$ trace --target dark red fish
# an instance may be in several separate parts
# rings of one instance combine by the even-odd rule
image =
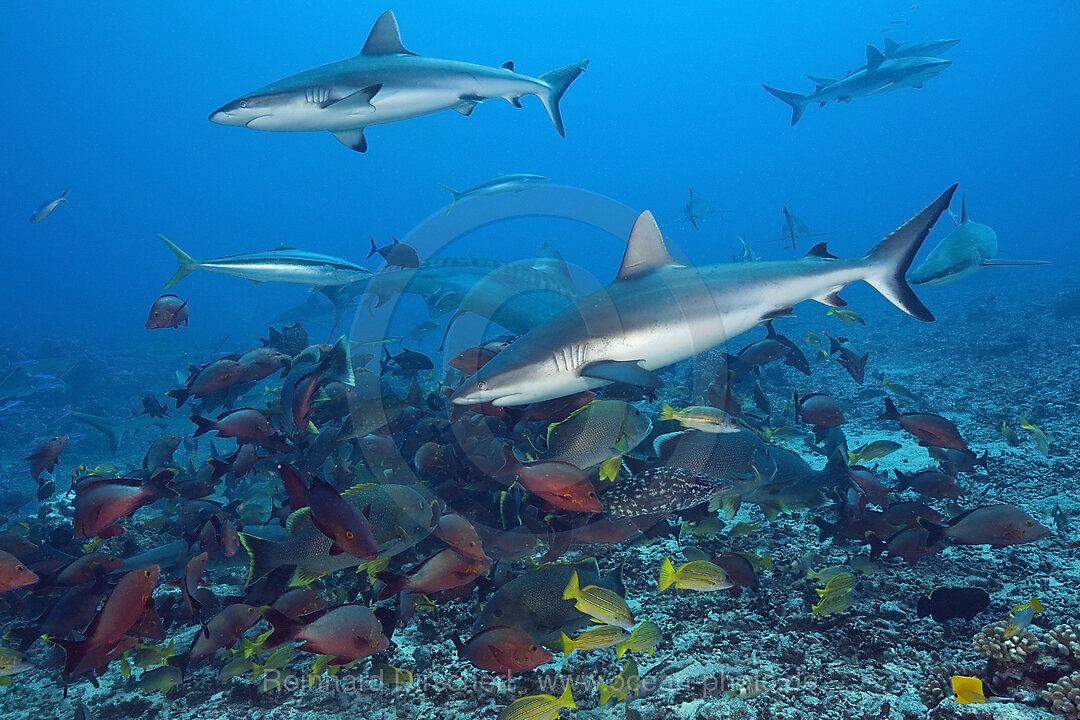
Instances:
[[[107,553],[99,552],[93,552],[82,556],[71,563],[59,573],[55,580],[54,584],[58,586],[69,586],[87,583],[108,575],[117,570],[124,564],[124,559]]]
[[[829,394],[817,392],[800,396],[796,391],[794,398],[797,419],[813,426],[813,432],[818,433],[844,424],[846,420],[837,402]]]
[[[59,456],[66,447],[69,441],[69,436],[54,436],[40,442],[34,449],[32,453],[23,459],[30,461],[30,472],[34,482],[38,481],[42,472],[52,473],[56,468]]]
[[[170,663],[185,672],[188,667],[214,654],[217,650],[232,648],[244,633],[262,618],[256,607],[242,603],[235,603],[226,607],[206,624],[209,634],[202,632],[197,633],[192,644],[187,652],[170,659]]]
[[[380,600],[388,598],[406,590],[415,594],[427,594],[464,586],[481,575],[491,566],[492,560],[486,556],[480,561],[459,554],[450,548],[446,548],[420,563],[406,576],[381,571],[377,576],[386,586],[379,595]]]
[[[173,486],[176,470],[163,470],[144,482],[126,479],[104,479],[81,483],[76,490],[73,525],[75,539],[88,539],[94,537],[107,538],[123,534],[124,529],[113,523],[162,497],[176,497]]]
[[[185,387],[167,391],[165,395],[176,400],[176,408],[181,407],[190,397],[201,398],[228,389],[241,380],[245,367],[233,359],[224,358],[213,362],[200,370],[191,377]]]
[[[884,508],[888,506],[891,495],[889,490],[885,488],[877,478],[876,474],[869,468],[859,465],[848,467],[848,475],[852,481],[866,497],[868,501]]]
[[[748,559],[734,552],[726,552],[711,561],[724,570],[732,584],[729,593],[734,597],[738,597],[741,593],[743,587],[751,588],[756,594],[759,590],[759,581],[752,565]]]
[[[181,301],[179,297],[173,294],[163,294],[152,305],[145,325],[146,329],[177,328],[188,325],[189,312],[186,301]]]
[[[142,467],[153,474],[162,469],[169,467],[176,467],[173,458],[174,454],[183,440],[183,436],[176,434],[167,434],[158,437],[153,441],[145,454]]]
[[[464,350],[448,362],[449,366],[454,368],[469,376],[474,374],[497,354],[497,351],[487,347],[474,347]]]
[[[312,521],[317,529],[333,541],[329,554],[334,555],[346,552],[363,560],[374,560],[378,555],[378,545],[365,512],[356,505],[342,497],[334,487],[325,481],[314,477],[308,490]]]
[[[0,592],[5,592],[37,583],[39,579],[37,575],[28,568],[15,556],[4,551],[0,551]]]
[[[484,552],[481,540],[472,524],[462,516],[455,513],[446,513],[440,517],[433,533],[438,538],[459,554],[465,557],[480,561],[489,560]]]
[[[1035,541],[1049,534],[1050,530],[1034,519],[1026,512],[1013,506],[1002,504],[996,504],[976,508],[949,519],[944,526],[933,525],[925,521],[920,522],[930,533],[930,542],[934,543],[943,538],[957,544],[968,545],[989,545],[992,549]]]
[[[452,637],[460,657],[469,661],[474,667],[501,675],[511,675],[525,672],[552,661],[552,655],[523,630],[513,627],[503,625],[490,627],[482,631],[463,644],[457,637]]]
[[[870,351],[860,356],[847,338],[839,337],[835,338],[827,333],[823,333],[830,341],[830,353],[848,372],[857,383],[861,384],[864,379],[865,367]]]
[[[917,438],[920,445],[959,450],[970,453],[969,449],[952,422],[939,415],[927,413],[901,413],[890,398],[886,396],[884,413],[877,420],[894,420],[906,431]]]
[[[237,361],[242,367],[237,382],[242,383],[255,382],[263,379],[278,371],[283,371],[288,368],[291,359],[289,355],[269,347],[261,347],[250,350],[239,357]]]
[[[509,445],[502,445],[504,466],[491,475],[505,481],[515,477],[527,491],[545,500],[552,508],[582,512],[602,512],[603,506],[597,498],[595,490],[586,473],[570,463],[559,461],[541,461],[521,462],[514,454]]]
[[[965,492],[955,477],[938,470],[930,469],[907,475],[898,469],[893,469],[898,481],[896,492],[909,488],[920,494],[939,499],[956,499],[964,496]]]
[[[209,630],[202,618],[203,604],[196,596],[196,591],[200,584],[204,584],[203,577],[208,559],[208,553],[204,552],[189,560],[180,578],[171,584],[180,589],[182,597],[194,622],[202,625],[204,635],[209,638]]]
[[[281,595],[273,604],[273,608],[293,619],[297,619],[304,615],[324,609],[328,606],[327,601],[317,593],[307,588],[296,588]]]
[[[211,431],[216,431],[219,437],[236,439],[239,444],[255,442],[275,435],[275,431],[264,414],[258,410],[249,408],[243,408],[222,413],[215,421],[193,414],[188,418],[198,427],[192,436],[197,437]]]
[[[381,623],[367,606],[349,604],[326,609],[310,613],[295,620],[271,607],[262,607],[262,615],[273,626],[274,631],[264,642],[263,647],[272,648],[294,640],[303,640],[300,650],[304,652],[337,656],[329,663],[335,665],[346,664],[384,650],[389,646],[389,642],[383,633]]]
[[[65,668],[62,675],[66,679],[77,677],[93,669],[102,676],[109,661],[115,657],[120,647],[134,645],[135,638],[127,634],[145,615],[160,573],[160,566],[154,565],[148,568],[127,573],[121,579],[84,633],[85,639],[80,641],[51,640],[63,648],[66,654]]]

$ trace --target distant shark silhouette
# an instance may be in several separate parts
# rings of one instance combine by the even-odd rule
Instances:
[[[722,214],[730,212],[729,210],[713,210],[705,200],[695,195],[692,186],[689,190],[689,196],[684,208],[683,215],[679,220],[689,222],[695,230],[699,230],[699,221],[703,220],[706,216],[713,214]]]
[[[940,242],[911,274],[908,279],[911,284],[935,286],[944,285],[974,274],[983,267],[1003,265],[1012,266],[1045,265],[1049,261],[1011,260],[995,258],[998,248],[996,233],[988,226],[971,220],[967,208],[966,195],[962,197],[961,218],[955,229]]]

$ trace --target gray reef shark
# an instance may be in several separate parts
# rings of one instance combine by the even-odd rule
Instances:
[[[277,81],[242,96],[212,112],[208,119],[218,124],[281,132],[328,131],[346,146],[361,153],[367,150],[364,127],[409,119],[452,109],[468,117],[478,103],[491,98],[504,98],[519,108],[522,96],[535,95],[542,101],[558,133],[566,137],[558,103],[570,84],[589,65],[587,59],[535,78],[515,72],[512,61],[496,68],[458,61],[422,57],[403,47],[394,13],[387,10],[376,21],[361,52],[355,57],[314,68]]]
[[[929,231],[948,206],[956,185],[859,259],[839,259],[827,252],[824,242],[812,248],[806,257],[797,260],[717,264],[697,267],[680,264],[670,256],[651,213],[642,213],[632,229],[618,275],[607,287],[576,300],[573,305],[510,344],[473,375],[450,398],[456,404],[492,403],[497,406],[521,405],[564,396],[618,381],[653,388],[663,384],[655,371],[716,346],[767,320],[791,314],[795,304],[811,298],[834,308],[846,304],[837,294],[847,285],[858,280],[866,281],[897,307],[921,321],[934,319],[903,278]]]
[[[812,93],[805,95],[776,89],[764,84],[762,86],[767,92],[792,107],[791,127],[797,124],[809,103],[818,103],[822,108],[830,101],[849,102],[853,99],[871,96],[908,87],[921,88],[926,81],[934,77],[950,65],[951,61],[930,57],[909,57],[887,58],[875,46],[867,45],[866,50],[866,66],[833,83],[826,78],[815,78],[819,83]]]
[[[915,285],[941,286],[969,276],[986,266],[1021,266],[1050,264],[1045,261],[995,259],[998,247],[996,233],[988,226],[971,220],[967,208],[965,194],[962,198],[960,223],[929,254],[926,258],[908,277],[908,281]]]
[[[683,217],[679,220],[688,221],[696,231],[699,229],[699,221],[703,220],[706,216],[713,214],[723,214],[729,212],[728,210],[715,210],[711,209],[707,201],[695,195],[692,186],[689,190],[689,196],[683,211]]]
[[[475,313],[516,334],[525,333],[569,306],[579,295],[563,257],[552,245],[545,243],[531,265],[482,258],[460,257],[436,257],[424,259],[418,268],[386,267],[370,277],[341,287],[325,288],[321,291],[336,307],[339,321],[353,299],[364,294],[370,295],[373,306],[378,308],[400,292],[423,297],[433,318],[452,311]]]

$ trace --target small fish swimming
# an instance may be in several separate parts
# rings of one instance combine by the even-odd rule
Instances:
[[[933,589],[929,594],[919,598],[917,605],[917,614],[919,618],[930,616],[936,622],[945,622],[954,618],[960,618],[971,619],[986,609],[990,603],[990,596],[986,591],[980,588],[952,587],[942,587]]]
[[[170,690],[182,681],[182,673],[179,668],[167,665],[162,666],[142,673],[136,683],[139,688],[147,693],[160,692],[162,696],[167,695]]]
[[[607,625],[587,629],[573,639],[563,633],[562,638],[563,653],[568,656],[576,650],[586,650],[601,649],[613,646],[625,641],[632,636],[624,628]]]
[[[599,699],[599,706],[603,707],[614,698],[618,703],[626,700],[631,694],[637,695],[640,682],[640,671],[636,662],[630,657],[621,672],[608,684],[602,682],[598,683]]]
[[[658,419],[661,421],[676,420],[684,427],[710,433],[731,433],[740,431],[741,427],[737,421],[726,413],[719,409],[711,406],[691,406],[676,410],[666,403],[662,403],[662,407]]]
[[[563,592],[563,599],[576,601],[575,606],[577,610],[600,622],[620,628],[631,629],[635,624],[629,607],[623,597],[609,589],[596,585],[579,586],[579,577],[576,571],[571,576],[570,580]]]
[[[1043,612],[1043,607],[1040,601],[1036,597],[1032,596],[1031,600],[1027,603],[1016,606],[1010,611],[1009,618],[1004,633],[1005,637],[1015,636],[1027,628],[1030,624],[1035,614]]]
[[[684,563],[676,569],[669,558],[665,558],[661,567],[657,591],[662,592],[673,585],[679,589],[686,589],[707,592],[726,589],[732,587],[732,583],[723,570],[717,565],[711,562],[701,560]]]
[[[369,677],[376,678],[385,686],[400,685],[414,685],[413,671],[402,670],[394,666],[383,663],[373,663],[369,671]]]
[[[1036,444],[1038,448],[1044,455],[1048,455],[1050,446],[1054,441],[1045,432],[1035,425],[1031,423],[1023,416],[1021,416],[1020,423],[1020,428],[1028,431],[1032,433]]]
[[[370,250],[365,259],[369,259],[378,253],[386,263],[386,267],[398,267],[408,269],[414,269],[419,267],[420,261],[416,250],[410,246],[399,241],[396,237],[392,238],[391,244],[378,248],[372,236],[370,242]]]
[[[857,312],[848,309],[830,308],[826,315],[836,317],[845,324],[850,325],[857,325],[866,326],[866,322]]]
[[[456,190],[446,185],[440,184],[441,187],[449,192],[451,196],[451,202],[446,212],[448,216],[460,200],[470,197],[490,196],[510,192],[515,193],[527,190],[547,182],[549,178],[540,175],[528,174],[509,174],[500,175],[462,191]]]
[[[513,702],[499,713],[496,720],[554,720],[559,714],[562,708],[576,709],[577,707],[572,696],[571,683],[567,682],[563,693],[557,699],[554,695],[541,694],[519,698]]]
[[[28,660],[27,656],[16,650],[5,647],[0,647],[0,681],[5,680],[9,680],[10,676],[34,668],[33,664]],[[6,683],[0,682],[1,685]]]
[[[637,653],[648,653],[651,657],[661,637],[660,627],[653,621],[647,620],[635,627],[629,636],[615,645],[616,659],[621,658],[626,652]]]
[[[1015,430],[1004,421],[1003,420],[1001,428],[1001,433],[1007,445],[1011,447],[1018,447],[1020,443],[1020,440]]]
[[[43,203],[30,215],[30,223],[40,223],[50,216],[60,203],[70,206],[70,204],[65,197],[70,190],[72,186],[68,186],[60,195],[49,199]]]

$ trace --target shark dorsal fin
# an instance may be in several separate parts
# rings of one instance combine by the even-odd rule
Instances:
[[[550,243],[545,242],[541,247],[532,265],[533,269],[552,274],[569,285],[573,284],[570,272],[561,253]]]
[[[395,54],[416,55],[403,47],[397,22],[393,12],[388,10],[383,13],[376,21],[370,33],[360,54],[365,55],[391,55]]]
[[[966,204],[966,193],[962,194],[961,212],[961,216],[960,223],[962,224],[970,222],[970,220]]]
[[[866,45],[866,63],[868,68],[873,68],[880,64],[884,61],[885,57],[882,52],[872,45]]]
[[[626,250],[616,279],[623,280],[646,274],[661,267],[671,265],[680,265],[667,252],[662,235],[651,212],[645,210],[637,219],[628,238]]]
[[[810,257],[824,259],[837,259],[837,257],[828,251],[826,242],[821,242],[816,244],[807,252],[805,257],[810,258]]]
[[[515,69],[514,61],[510,60],[505,62],[499,67],[509,70],[513,72]]]
[[[884,55],[887,57],[893,57],[901,45],[891,38],[884,38]]]

